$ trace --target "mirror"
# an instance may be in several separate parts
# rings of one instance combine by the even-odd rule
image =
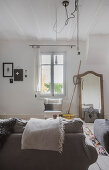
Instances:
[[[104,108],[103,91],[103,78],[102,74],[99,74],[92,71],[88,71],[83,74],[80,74],[78,77],[79,81],[79,114],[80,118],[82,118],[85,122],[90,123],[94,122],[95,119],[104,118]]]

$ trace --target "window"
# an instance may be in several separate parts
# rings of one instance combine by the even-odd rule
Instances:
[[[65,86],[64,81],[64,55],[62,54],[58,54],[52,53],[54,54],[42,54],[41,57],[41,93],[43,94],[55,96],[56,95],[63,95],[65,93],[64,86]]]

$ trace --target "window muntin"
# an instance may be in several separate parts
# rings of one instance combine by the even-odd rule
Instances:
[[[42,55],[41,71],[41,94],[45,95],[49,94],[47,95],[53,95],[51,96],[58,95],[63,95],[65,91],[64,88],[65,87],[64,84],[65,84],[64,81],[64,55],[62,54],[52,54],[46,55],[48,54],[42,54],[41,57]]]
[[[64,64],[64,60],[63,55],[54,55],[54,64]]]

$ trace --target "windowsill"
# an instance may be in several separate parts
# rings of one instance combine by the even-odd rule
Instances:
[[[52,111],[49,110],[48,111],[44,111],[45,115],[47,113],[52,113],[50,114],[55,113],[61,113],[63,111],[56,111],[52,110],[54,111],[50,110]]]
[[[56,96],[49,95],[45,95],[39,94],[38,97],[40,100],[44,100],[44,98],[49,98],[56,99],[63,98],[61,99],[66,100],[67,98],[67,96],[63,94],[64,95],[54,95]]]
[[[55,96],[45,94],[44,96],[44,94],[40,94],[39,97],[44,98],[55,98],[53,99],[58,98],[65,98],[67,96],[65,94],[59,95],[53,95]]]

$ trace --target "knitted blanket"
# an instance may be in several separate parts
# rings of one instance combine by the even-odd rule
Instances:
[[[48,150],[57,151],[61,153],[63,148],[64,136],[64,130],[62,118],[53,119],[51,118],[46,120],[42,119],[37,119],[31,118],[28,122],[26,126],[22,136],[21,147],[23,149],[31,149]]]

